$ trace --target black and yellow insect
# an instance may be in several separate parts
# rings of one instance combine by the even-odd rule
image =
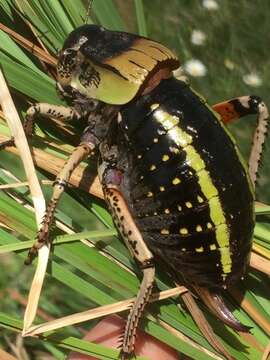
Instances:
[[[61,96],[71,102],[71,108],[46,104],[36,104],[28,110],[28,124],[39,114],[66,119],[88,119],[88,124],[81,137],[80,143],[55,181],[53,196],[48,206],[45,219],[36,243],[30,251],[27,263],[31,262],[40,247],[49,240],[49,230],[57,203],[73,170],[81,160],[95,153],[99,156],[99,176],[107,203],[116,225],[132,254],[143,271],[143,280],[135,302],[128,318],[122,348],[122,359],[126,358],[133,352],[138,321],[150,296],[154,281],[155,262],[161,259],[178,283],[182,281],[203,298],[209,300],[208,306],[225,322],[236,329],[247,330],[232,315],[218,295],[219,291],[228,287],[243,277],[249,260],[254,224],[254,196],[253,187],[266,131],[268,112],[263,102],[255,96],[238,98],[214,106],[214,110],[184,82],[173,77],[173,71],[179,67],[179,61],[171,51],[161,44],[133,34],[109,31],[100,26],[84,25],[69,34],[60,53],[57,67],[58,77],[57,87]],[[223,124],[250,113],[258,114],[259,125],[256,132],[248,171],[233,139]]]

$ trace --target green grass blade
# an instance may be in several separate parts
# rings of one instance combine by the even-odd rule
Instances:
[[[107,28],[113,30],[119,30],[123,31],[125,30],[125,26],[123,21],[118,12],[112,0],[99,0],[97,1],[93,1],[93,5],[92,6],[94,13],[101,24]]]
[[[138,27],[138,31],[139,35],[147,37],[147,30],[145,18],[144,13],[143,4],[143,0],[135,0],[135,5],[137,20]]]

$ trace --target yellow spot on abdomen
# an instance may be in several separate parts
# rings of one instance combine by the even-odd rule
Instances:
[[[189,234],[188,233],[188,229],[186,228],[180,228],[179,233],[183,235]]]
[[[202,246],[198,248],[195,248],[195,251],[198,252],[203,252],[204,250],[204,248]]]
[[[198,203],[203,203],[203,201],[204,201],[202,197],[198,195],[197,197]]]
[[[162,229],[160,232],[160,233],[165,235],[169,234],[169,230],[167,229]]]
[[[151,108],[152,111],[156,110],[159,106],[159,104],[157,103],[153,103],[155,104],[152,104],[150,108]]]
[[[180,150],[176,147],[170,146],[169,148],[170,152],[171,152],[175,154],[179,154],[180,152]]]
[[[162,158],[162,162],[163,161],[165,162],[169,160],[169,156],[166,154],[164,154]]]
[[[182,181],[180,179],[176,177],[176,179],[175,177],[172,181],[173,185],[176,185],[180,183]]]

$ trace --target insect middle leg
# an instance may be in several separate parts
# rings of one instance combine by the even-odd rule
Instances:
[[[47,207],[44,219],[41,227],[38,233],[36,241],[28,253],[28,256],[25,261],[25,264],[30,264],[35,256],[36,256],[38,251],[44,244],[48,242],[49,234],[50,227],[53,221],[54,217],[55,210],[61,196],[64,191],[67,184],[73,171],[79,164],[82,160],[89,156],[89,155],[93,150],[95,146],[93,143],[82,142],[74,151],[68,160],[60,173],[56,179],[54,183],[53,190],[53,194],[51,199]]]
[[[259,166],[261,159],[263,147],[266,139],[269,120],[269,112],[267,107],[263,101],[259,97],[255,96],[245,96],[236,98],[214,105],[213,108],[215,111],[221,115],[221,118],[225,124],[231,123],[233,121],[244,116],[252,114],[258,114],[257,125],[253,137],[253,141],[249,159],[249,171],[252,183],[255,185]]]
[[[128,359],[134,351],[137,327],[145,307],[149,300],[154,283],[155,269],[153,261],[153,255],[146,245],[138,228],[133,219],[132,214],[121,190],[121,170],[117,168],[111,153],[108,157],[110,161],[104,161],[99,168],[99,173],[103,187],[104,194],[115,223],[132,255],[136,260],[143,273],[143,279],[141,283],[140,288],[135,301],[130,311],[125,328],[122,346],[121,357],[122,360]]]

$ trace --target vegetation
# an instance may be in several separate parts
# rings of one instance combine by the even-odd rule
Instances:
[[[266,0],[252,2],[247,0],[217,2],[218,7],[213,8],[214,1],[210,1],[188,0],[151,1],[133,0],[128,1],[94,0],[89,20],[100,23],[109,28],[139,32],[166,44],[178,54],[186,70],[190,72],[193,87],[199,90],[212,104],[228,98],[254,92],[263,97],[269,104],[269,58],[266,45],[269,41],[269,23],[267,16],[270,10],[270,3]],[[39,310],[35,323],[40,323],[101,305],[109,304],[135,296],[139,284],[140,274],[123,243],[116,235],[111,218],[102,200],[86,192],[87,185],[79,181],[73,181],[79,188],[71,187],[63,197],[56,215],[56,225],[51,235],[56,241],[39,303]],[[61,103],[55,91],[54,63],[57,52],[69,32],[84,22],[86,15],[86,1],[0,0],[0,63],[22,121],[29,105],[34,102]],[[0,274],[0,320],[1,332],[0,347],[22,359],[44,359],[49,353],[52,359],[64,359],[67,349],[71,349],[94,355],[101,359],[117,359],[118,352],[80,340],[84,332],[95,324],[97,320],[48,332],[43,339],[25,338],[23,344],[18,341],[27,297],[35,267],[24,267],[23,262],[27,251],[36,234],[36,225],[31,196],[27,185],[17,187],[13,185],[0,191],[0,253],[3,269]],[[269,283],[270,249],[270,237],[268,221],[269,207],[258,206],[255,234],[254,252],[258,257],[254,264],[258,267],[263,264],[264,273],[253,268],[239,288],[226,297],[236,316],[244,323],[252,327],[251,336],[236,333],[221,324],[208,313],[207,318],[227,350],[238,360],[268,359],[270,328],[270,288]],[[221,358],[208,343],[179,299],[175,297],[152,304],[141,326],[147,332],[195,360]],[[52,180],[55,174],[73,149],[80,130],[56,122],[40,121],[36,130],[37,135],[31,142],[31,148],[35,154],[38,178],[42,180]],[[13,148],[0,154],[0,183],[4,185],[25,182],[26,178],[20,158]],[[244,154],[248,154],[254,120],[248,119],[239,122],[231,127]],[[269,202],[269,156],[267,147],[258,189],[258,200]],[[174,286],[160,268],[158,272],[157,283],[159,290],[165,290]],[[193,58],[201,61],[207,71],[190,70],[186,63]],[[6,140],[10,133],[2,113],[0,124],[0,141]],[[44,183],[42,189],[47,200],[51,194],[51,187]],[[241,309],[236,305],[242,293],[244,301]],[[88,166],[94,174],[95,163]],[[45,51],[38,53],[34,44]],[[98,187],[91,190],[98,195]],[[196,347],[190,339],[201,346]],[[197,30],[197,40],[193,30]]]

